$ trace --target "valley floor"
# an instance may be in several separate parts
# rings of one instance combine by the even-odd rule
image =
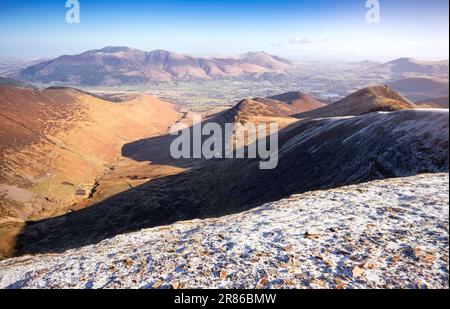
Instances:
[[[377,181],[325,191],[310,192],[267,204],[247,212],[214,219],[188,221],[118,236],[93,245],[54,255],[25,256],[0,262],[0,288],[298,288],[449,288],[449,174],[427,174],[412,177]]]

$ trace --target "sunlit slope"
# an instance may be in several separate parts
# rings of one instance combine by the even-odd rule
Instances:
[[[347,116],[355,116],[378,111],[392,111],[416,108],[416,106],[393,90],[386,86],[375,86],[362,89],[336,102],[321,108],[312,111],[299,114],[295,117],[302,118],[321,118]]]
[[[9,216],[23,218],[48,216],[65,210],[60,207],[65,207],[87,196],[93,188],[96,178],[107,171],[111,162],[120,155],[123,144],[141,138],[163,133],[179,116],[174,107],[170,104],[148,95],[140,95],[128,102],[114,103],[100,99],[73,89],[50,89],[42,91],[0,87],[0,139],[1,143],[0,154],[0,189],[2,193],[0,204],[3,213]]]

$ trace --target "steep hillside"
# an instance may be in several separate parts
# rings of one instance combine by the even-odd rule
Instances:
[[[123,144],[133,140],[167,132],[168,126],[180,117],[172,105],[147,95],[141,95],[130,101],[117,104],[112,103],[73,89],[49,89],[42,91],[0,87],[1,118],[0,133],[1,146],[0,150],[1,164],[0,178],[2,189],[8,200],[15,195],[14,191],[18,188],[29,190],[30,197],[47,199],[50,204],[66,203],[87,195],[94,184],[96,177],[100,175],[108,168],[108,164],[119,155]],[[26,218],[34,214],[35,209],[24,207],[19,214],[11,208],[7,210],[20,218]],[[51,211],[57,211],[53,205],[48,205]],[[35,205],[31,208],[40,208],[40,205]]]
[[[310,192],[263,205],[250,211],[215,219],[188,221],[117,236],[97,244],[71,250],[61,254],[46,254],[0,261],[0,288],[144,288],[148,289],[169,288],[308,288],[312,289],[339,288],[449,288],[448,280],[449,198],[448,174],[428,174],[413,177],[377,181],[325,191]]]
[[[88,197],[95,188],[96,179],[109,170],[111,162],[120,156],[122,145],[134,140],[167,132],[167,128],[180,117],[173,105],[147,95],[140,95],[128,102],[118,103],[109,102],[74,89],[48,89],[43,91],[4,87],[0,87],[0,216],[19,219],[37,219],[65,213],[70,210],[70,206]]]
[[[213,217],[244,211],[266,202],[275,201],[297,193],[320,189],[332,188],[384,178],[400,177],[430,172],[448,172],[448,110],[404,110],[390,113],[374,113],[353,117],[298,121],[280,132],[280,146],[278,167],[273,170],[259,170],[259,160],[251,159],[201,161],[200,165],[180,173],[146,181],[146,177],[137,169],[128,172],[129,179],[144,179],[144,181],[131,186],[128,191],[110,197],[92,206],[64,216],[27,224],[17,238],[17,254],[57,252],[90,244],[122,233],[135,231],[144,228],[170,224],[177,221]],[[167,137],[150,138],[125,145],[123,155],[135,161],[184,167],[193,160],[180,160],[166,161],[159,153],[168,153],[171,139]],[[119,174],[110,177],[122,178],[127,176],[125,169]],[[158,153],[150,151],[158,145]]]
[[[376,86],[362,89],[336,102],[315,110],[297,115],[298,118],[321,118],[330,117],[353,116],[371,113],[378,111],[392,111],[415,108],[415,105],[407,100],[387,86]]]
[[[67,55],[31,66],[22,71],[19,76],[23,79],[47,83],[54,82],[76,85],[105,85],[142,84],[153,82],[178,80],[207,79],[243,77],[262,77],[266,78],[268,73],[276,75],[293,65],[287,60],[264,53],[251,53],[235,58],[206,58],[192,57],[162,50],[155,50],[150,52],[124,47],[107,47],[99,50],[93,50],[77,55]]]

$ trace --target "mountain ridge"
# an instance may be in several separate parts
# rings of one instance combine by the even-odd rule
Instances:
[[[115,85],[139,83],[143,84],[153,82],[180,80],[211,79],[249,77],[265,77],[269,74],[278,75],[291,67],[292,63],[288,60],[262,52],[251,52],[235,57],[222,58],[214,57],[194,57],[159,49],[148,52],[123,46],[111,46],[100,49],[91,50],[75,55],[66,55],[28,67],[19,73],[20,78],[31,81],[48,83],[55,82],[79,85]]]
[[[338,101],[317,109],[296,115],[297,118],[317,118],[355,116],[374,112],[385,111],[393,111],[407,109],[412,109],[416,107],[415,105],[386,85],[384,86],[373,86],[364,88],[356,92],[352,93]]]

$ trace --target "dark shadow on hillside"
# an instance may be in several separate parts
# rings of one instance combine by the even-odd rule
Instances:
[[[167,134],[165,135],[147,138],[136,141],[126,144],[122,147],[122,156],[133,159],[134,161],[141,162],[150,162],[154,164],[158,164],[174,166],[184,168],[189,168],[198,166],[206,161],[204,158],[192,159],[184,159],[186,158],[175,159],[171,156],[170,149],[171,143],[179,136]],[[203,120],[202,123],[203,126],[209,123],[217,123],[223,128],[226,123],[234,121],[232,111],[228,110],[227,111],[221,112]],[[194,135],[192,126],[189,126],[189,128],[182,131],[189,131],[190,141],[192,146],[193,137]],[[209,137],[202,136],[200,141],[202,142]],[[191,156],[192,158],[193,149],[191,149]]]
[[[383,114],[372,114],[353,119],[306,121],[294,124],[280,132],[280,144],[285,146],[281,152],[278,167],[273,170],[259,170],[259,159],[211,160],[184,160],[174,161],[163,155],[166,144],[173,136],[150,138],[124,146],[123,153],[134,160],[195,167],[177,175],[160,178],[116,195],[88,208],[59,217],[27,224],[18,238],[17,254],[27,254],[59,252],[95,243],[114,236],[143,229],[171,224],[178,221],[215,217],[244,211],[267,202],[275,201],[295,193],[331,188],[383,178],[405,176],[428,172],[448,172],[448,115],[438,132],[447,132],[438,138],[427,134],[427,140],[420,140],[413,131],[395,131],[395,127],[407,119],[417,117],[414,113],[402,113],[390,123],[376,127],[366,135],[358,137],[358,133]],[[155,152],[146,148],[161,147]]]

